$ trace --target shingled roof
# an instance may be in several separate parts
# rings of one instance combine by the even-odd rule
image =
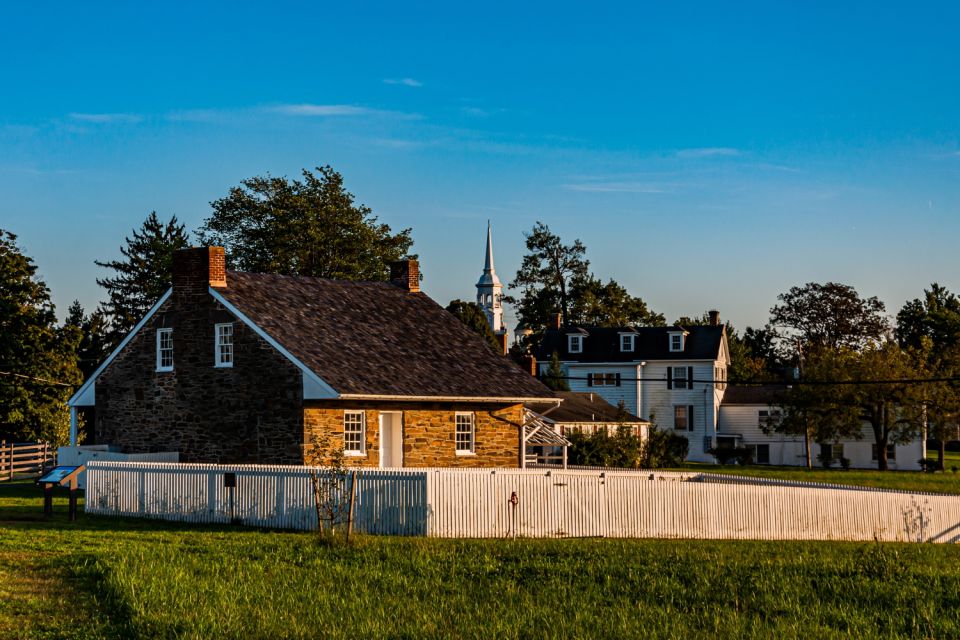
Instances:
[[[757,386],[731,386],[726,389],[722,401],[722,405],[778,405],[782,403],[786,395],[786,387],[774,385],[761,385]]]
[[[627,424],[644,423],[649,422],[625,411],[621,416],[619,408],[606,401],[599,394],[586,392],[557,391],[556,395],[563,399],[563,403],[555,409],[549,412],[547,418],[553,423],[618,423],[622,421]]]
[[[496,353],[476,334],[423,293],[412,293],[389,283],[343,281],[317,278],[234,272],[227,272],[227,286],[216,291],[341,395],[529,399],[553,399],[552,391],[504,357]]]
[[[555,350],[563,361],[583,362],[629,362],[645,360],[713,360],[720,357],[724,329],[723,325],[700,325],[687,328],[673,327],[564,327],[546,331],[536,351],[538,361],[548,361]],[[669,351],[669,332],[687,331],[683,350],[675,352]],[[583,336],[581,353],[569,353],[567,337],[569,333],[577,333]],[[621,352],[619,336],[623,333],[635,334],[634,350],[630,352]]]

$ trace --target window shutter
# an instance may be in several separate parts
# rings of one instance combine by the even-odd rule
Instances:
[[[617,372],[616,375],[616,386],[621,386],[621,373]]]
[[[694,429],[694,406],[689,404],[687,408],[688,412],[688,429],[693,432]]]
[[[667,370],[667,388],[668,390],[673,388],[672,371],[672,367],[668,365]]]
[[[593,374],[588,372],[587,377],[587,386],[592,388],[593,384]]]
[[[687,388],[693,390],[693,367],[689,366],[687,369]]]

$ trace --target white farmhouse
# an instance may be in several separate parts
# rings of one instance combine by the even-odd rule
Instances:
[[[572,391],[594,392],[613,405],[623,402],[626,410],[665,429],[673,429],[689,439],[689,461],[715,462],[714,457],[707,452],[717,445],[719,409],[724,396],[726,375],[730,362],[726,334],[717,311],[712,311],[709,325],[685,327],[562,327],[557,315],[542,339],[536,354],[539,374],[546,374],[553,352],[558,354]]]

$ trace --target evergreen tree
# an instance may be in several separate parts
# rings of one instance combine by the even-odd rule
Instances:
[[[344,189],[342,176],[330,167],[317,167],[316,172],[302,170],[303,181],[271,176],[256,177],[243,181],[224,198],[212,202],[213,215],[206,219],[198,234],[202,243],[219,245],[225,248],[229,265],[237,270],[355,280],[381,281],[389,279],[389,263],[407,255],[413,243],[409,228],[394,234],[388,225],[379,223],[369,207],[354,204],[354,195]]]
[[[65,327],[74,327],[79,331],[81,338],[77,349],[78,361],[84,380],[88,379],[109,353],[106,332],[107,328],[103,313],[98,310],[87,315],[79,301],[75,300],[68,309],[68,313],[64,323]]]
[[[113,277],[97,279],[97,283],[107,291],[109,300],[102,304],[101,312],[108,322],[107,333],[109,346],[116,346],[167,290],[172,282],[172,260],[174,251],[189,247],[189,241],[184,225],[178,223],[175,215],[166,223],[161,222],[154,211],[149,214],[139,230],[133,230],[133,236],[125,238],[125,245],[120,248],[123,259],[104,262],[95,261],[96,265],[116,272]]]
[[[36,267],[30,258],[22,254],[16,243],[16,236],[0,229],[0,439],[15,440],[42,440],[57,446],[67,444],[69,433],[69,413],[66,403],[73,390],[82,380],[77,364],[76,348],[80,340],[79,330],[69,326],[57,328],[54,308],[45,284],[36,277]]]
[[[502,353],[500,342],[490,326],[489,322],[483,309],[475,303],[462,301],[458,299],[451,301],[446,310],[454,315],[466,326],[478,334],[499,353]]]
[[[542,381],[548,387],[556,391],[569,391],[570,387],[566,378],[567,374],[563,368],[561,362],[558,352],[554,351],[551,357],[549,366],[545,375]]]

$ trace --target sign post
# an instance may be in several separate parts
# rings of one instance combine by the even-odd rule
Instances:
[[[69,491],[68,521],[77,521],[78,476],[85,468],[84,464],[78,466],[58,466],[52,469],[38,479],[36,483],[44,488],[44,516],[49,517],[53,516],[53,489],[58,486],[68,487]]]

